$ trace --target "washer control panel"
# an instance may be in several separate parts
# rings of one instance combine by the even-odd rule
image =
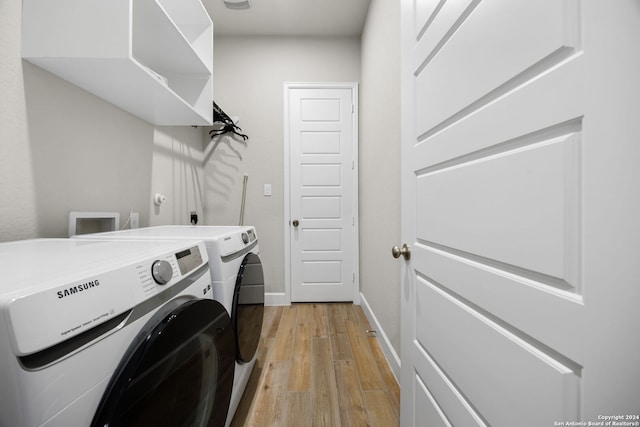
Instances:
[[[257,235],[254,227],[244,227],[244,228],[223,236],[218,241],[219,257],[227,257],[242,251],[249,246],[257,243]]]
[[[244,244],[249,244],[255,241],[256,239],[255,230],[252,228],[242,233],[242,240]]]
[[[80,239],[38,239],[31,241],[0,244],[0,258],[10,260],[7,264],[19,267],[8,275],[10,288],[3,282],[0,288],[0,331],[7,328],[15,355],[24,356],[33,354],[83,333],[124,313],[171,287],[180,283],[190,274],[208,264],[208,256],[204,242],[195,240],[190,241],[152,240],[127,240],[119,241]],[[35,261],[44,265],[38,275],[26,275],[21,267]],[[202,286],[206,289],[209,284],[209,274],[202,273]],[[51,270],[54,274],[44,275]]]

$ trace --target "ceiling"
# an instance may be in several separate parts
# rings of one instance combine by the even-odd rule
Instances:
[[[222,0],[203,0],[204,5],[214,23],[214,35],[221,36],[360,36],[365,22],[370,0],[251,0],[251,8],[243,10],[232,10],[225,7]]]

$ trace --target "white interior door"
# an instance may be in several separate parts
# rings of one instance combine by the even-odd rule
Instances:
[[[289,174],[289,223],[286,227],[289,252],[291,301],[301,302],[324,301],[353,301],[356,290],[357,250],[356,218],[357,190],[356,150],[357,146],[357,117],[356,112],[357,86],[353,84],[319,85],[285,85],[288,150]]]
[[[453,1],[403,0],[403,172],[402,235],[413,251],[403,270],[402,327],[402,426],[559,426],[571,421],[598,422],[605,416],[619,415],[621,420],[638,424],[640,411],[640,261],[640,198],[638,194],[640,179],[640,47],[640,3],[634,0],[530,0]]]

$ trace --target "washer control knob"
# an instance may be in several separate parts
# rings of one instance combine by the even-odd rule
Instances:
[[[164,285],[170,281],[173,275],[173,270],[169,262],[162,260],[156,260],[152,265],[152,276],[156,283],[160,285]]]
[[[245,244],[249,243],[249,237],[247,233],[245,232],[244,231],[241,235],[243,243]]]

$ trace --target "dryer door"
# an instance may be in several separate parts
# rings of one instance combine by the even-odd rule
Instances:
[[[179,300],[182,304],[170,303],[152,317],[133,343],[113,376],[92,423],[93,427],[142,426],[224,426],[232,390],[234,367],[234,340],[229,317],[222,305],[214,300]]]
[[[232,322],[236,338],[236,360],[241,363],[251,362],[259,344],[263,320],[264,304],[264,281],[262,265],[259,256],[253,253],[249,253],[244,258],[239,270],[235,286],[232,310]]]

